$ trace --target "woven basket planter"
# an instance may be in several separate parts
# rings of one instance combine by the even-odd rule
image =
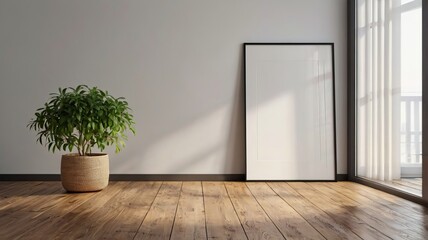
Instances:
[[[107,154],[92,154],[88,156],[80,156],[77,154],[67,154],[62,156],[61,163],[61,176],[62,184],[65,189],[70,192],[85,192],[98,191],[104,189],[108,185],[109,177],[109,158]]]

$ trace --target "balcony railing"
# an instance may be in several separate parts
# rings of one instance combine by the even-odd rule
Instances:
[[[421,149],[422,150],[422,108],[422,96],[402,96],[401,99],[401,160],[402,167],[404,165],[415,165],[422,163]]]

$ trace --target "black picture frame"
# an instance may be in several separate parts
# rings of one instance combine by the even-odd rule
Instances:
[[[294,45],[298,46],[303,45],[324,45],[331,46],[332,66],[332,88],[333,90],[332,95],[333,117],[333,134],[334,168],[334,178],[330,180],[309,179],[305,179],[304,181],[311,182],[321,181],[326,182],[333,182],[337,181],[338,177],[337,170],[337,141],[336,118],[336,101],[335,78],[335,61],[334,42],[246,42],[243,43],[244,63],[244,85],[245,89],[247,89],[247,54],[246,52],[247,46],[258,45]],[[247,152],[247,144],[245,144],[245,157],[246,161],[245,166],[245,175],[247,181],[267,181],[265,180],[249,180],[247,176],[248,176]],[[244,93],[244,101],[245,109],[247,109],[247,90],[245,90]],[[247,142],[247,117],[245,120],[245,138]],[[280,180],[268,180],[271,181],[303,181],[301,180],[282,179]]]

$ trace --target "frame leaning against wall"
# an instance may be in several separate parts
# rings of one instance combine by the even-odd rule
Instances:
[[[336,181],[337,175],[336,136],[334,66],[334,43],[244,43],[245,77],[246,133],[246,179],[252,181],[274,180],[301,181]],[[269,142],[271,140],[259,140],[259,116],[266,113],[259,103],[268,104],[272,101],[260,100],[265,92],[261,92],[259,85],[273,78],[284,79],[284,88],[288,91],[288,86],[303,85],[305,91],[313,91],[315,84],[325,84],[324,88],[319,88],[317,94],[324,96],[323,101],[324,105],[316,103],[317,107],[321,107],[314,116],[315,118],[324,114],[325,120],[321,118],[311,120],[314,125],[319,124],[320,132],[325,131],[323,143],[321,138],[313,140],[315,148],[307,148],[326,153],[324,159],[320,155],[318,160],[325,163],[325,175],[314,173],[310,168],[311,164],[302,171],[302,164],[296,163],[294,166],[292,161],[280,163],[275,163],[277,167],[272,167],[268,170],[264,168],[264,163],[286,161],[281,153],[274,156],[259,155],[259,141]],[[304,85],[286,74],[276,76],[279,72],[262,70],[260,64],[267,65],[267,69],[271,69],[269,64],[280,65],[286,68],[288,64],[302,64],[304,74],[310,75],[310,70],[314,73],[317,81],[311,80]],[[311,141],[305,142],[300,140],[295,142],[291,146],[310,144]],[[300,129],[303,133],[317,135],[306,129]],[[296,169],[296,174],[289,171],[284,171],[288,167]],[[287,132],[286,126],[279,126],[280,131]],[[282,79],[276,82],[272,80],[269,84],[275,84],[282,83]],[[307,100],[313,101],[317,98],[311,95]],[[290,115],[296,119],[302,115],[299,111],[296,116]],[[316,163],[316,156],[306,161],[312,160]],[[298,80],[306,80],[312,78],[304,77]],[[307,68],[313,63],[314,68]],[[281,96],[274,94],[276,99]],[[274,76],[266,77],[265,74]],[[270,176],[265,176],[268,171]],[[259,165],[254,164],[259,161]]]

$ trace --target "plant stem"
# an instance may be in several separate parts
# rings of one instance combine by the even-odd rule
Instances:
[[[84,155],[83,150],[84,152],[83,136],[82,131],[79,131],[79,137],[77,145],[77,148],[80,156]]]
[[[91,145],[89,144],[88,143],[87,148],[85,152],[85,155],[88,155],[90,153]]]

